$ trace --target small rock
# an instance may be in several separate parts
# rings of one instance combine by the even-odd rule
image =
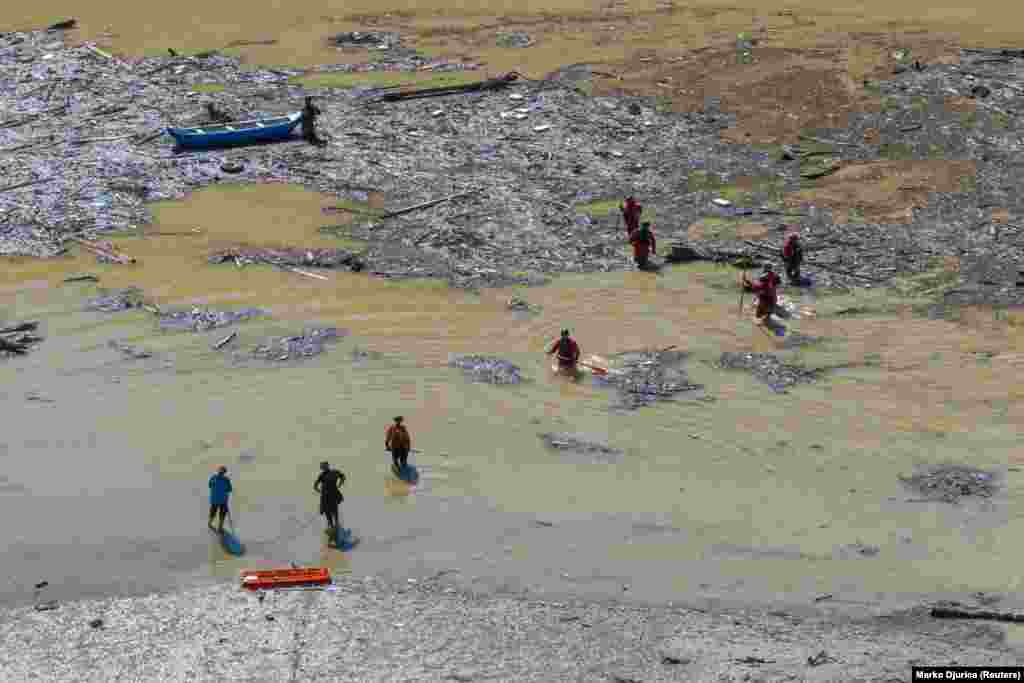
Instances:
[[[225,162],[220,167],[223,172],[231,174],[236,174],[241,172],[244,170],[244,166],[240,163],[234,162]]]
[[[814,667],[819,666],[833,660],[828,655],[825,650],[821,650],[821,651],[807,659],[808,666]]]
[[[971,88],[971,98],[983,99],[987,97],[991,94],[991,90],[985,86],[981,85],[978,85]]]
[[[94,629],[100,628],[104,625],[104,621],[99,618],[95,618],[88,622],[90,627]]]
[[[642,113],[642,108],[638,103],[632,102],[627,107],[627,111],[632,115],[637,116]]]
[[[665,655],[662,659],[662,664],[669,665],[683,665],[691,663],[693,661],[689,658],[679,658],[672,656]]]

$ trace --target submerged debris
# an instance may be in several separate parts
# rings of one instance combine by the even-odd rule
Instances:
[[[722,369],[744,370],[752,373],[759,379],[768,384],[771,389],[777,393],[786,393],[788,387],[801,383],[811,383],[817,380],[822,371],[783,363],[776,355],[768,353],[747,353],[723,352],[718,364]]]
[[[167,329],[188,330],[196,332],[222,327],[244,320],[265,315],[266,312],[256,308],[250,308],[233,311],[229,310],[223,311],[194,307],[190,310],[178,311],[164,311],[159,313],[159,324],[161,328]]]
[[[340,331],[332,326],[325,328],[312,328],[304,331],[301,335],[278,338],[267,344],[256,347],[253,351],[253,355],[267,360],[282,361],[303,357],[308,357],[320,354],[324,351],[326,342],[338,339],[341,336],[347,335],[348,331]]]
[[[108,291],[104,290],[103,294],[88,301],[86,305],[86,310],[105,312],[117,312],[141,307],[145,304],[142,290],[133,287],[123,289]]]
[[[919,473],[906,477],[900,476],[901,482],[909,488],[922,495],[924,500],[957,503],[961,497],[972,496],[990,498],[997,490],[994,474],[975,468],[959,465],[941,465],[927,468]]]
[[[547,447],[560,451],[585,456],[592,461],[610,463],[620,461],[623,454],[622,450],[600,443],[588,440],[581,435],[576,435],[565,433],[543,433],[538,435]]]
[[[236,247],[215,252],[208,257],[208,263],[215,264],[232,262],[241,267],[247,264],[263,263],[278,266],[302,266],[328,268],[347,267],[356,272],[361,271],[365,265],[359,255],[343,249],[303,249],[299,248],[277,249],[250,247]]]
[[[617,407],[628,409],[636,409],[660,400],[668,400],[679,393],[703,389],[702,385],[689,382],[688,377],[682,366],[687,356],[685,352],[664,350],[666,351],[642,351],[626,352],[612,357],[614,371],[599,378],[616,387],[619,392]]]
[[[519,384],[522,380],[521,371],[519,367],[500,358],[476,355],[459,356],[450,355],[448,366],[462,369],[472,380],[495,384]]]
[[[125,357],[135,359],[140,359],[152,357],[153,353],[150,351],[137,347],[125,344],[116,340],[108,340],[108,346],[121,352]]]

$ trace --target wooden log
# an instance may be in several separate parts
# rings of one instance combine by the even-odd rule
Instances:
[[[46,178],[38,179],[31,181],[27,181],[4,187],[0,187],[0,193],[22,188],[51,181],[53,177]]]
[[[18,324],[0,329],[0,335],[12,334],[22,332],[34,331],[38,328],[39,322],[37,321],[27,321]]]
[[[467,192],[459,193],[438,199],[426,202],[394,211],[385,213],[381,218],[390,218],[406,214],[415,211],[431,207],[455,199],[470,196],[479,193],[482,189],[477,189]]]
[[[234,339],[237,335],[237,331],[232,331],[231,333],[222,339],[215,343],[212,347],[213,350],[218,350]]]
[[[408,92],[388,93],[377,98],[377,102],[389,102],[428,97],[433,97],[486,91],[504,88],[518,79],[519,74],[515,72],[509,72],[503,76],[473,83],[457,86],[425,88]]]
[[[1024,613],[999,612],[967,608],[943,607],[935,607],[930,610],[930,615],[934,618],[957,619],[977,619],[1018,623],[1024,623]]]
[[[100,246],[77,237],[68,237],[69,240],[77,243],[95,253],[112,259],[124,265],[133,264],[137,261],[132,257],[121,255]]]

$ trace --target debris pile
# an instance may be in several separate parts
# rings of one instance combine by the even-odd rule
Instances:
[[[304,266],[336,269],[346,267],[356,272],[361,271],[365,265],[358,254],[344,249],[329,249],[325,248],[309,249],[294,248],[276,249],[257,247],[236,247],[215,252],[208,257],[208,263],[219,264],[232,262],[241,267],[248,264],[262,263],[277,266]]]
[[[87,310],[103,312],[118,312],[142,307],[145,303],[142,291],[136,287],[116,290],[100,290],[104,293],[87,301],[86,306]]]
[[[522,382],[521,370],[518,366],[499,358],[487,356],[475,355],[458,356],[450,355],[448,366],[462,369],[469,378],[476,381],[502,385],[507,384],[518,384]]]
[[[238,310],[217,310],[194,307],[188,310],[172,311],[161,311],[158,315],[158,323],[161,328],[198,332],[226,326],[241,321],[266,315],[268,313],[257,308],[249,308]]]
[[[586,438],[582,435],[563,433],[542,433],[538,435],[547,447],[560,452],[583,456],[590,461],[605,463],[614,463],[622,460],[623,450],[611,447],[606,444],[593,441]]]
[[[723,352],[718,363],[719,367],[723,369],[740,370],[751,372],[756,377],[767,384],[775,393],[786,393],[788,388],[794,385],[802,383],[812,383],[819,378],[821,371],[783,363],[776,355],[768,353],[751,353]]]
[[[40,324],[36,321],[26,321],[5,326],[0,329],[0,355],[6,356],[15,355],[26,355],[33,345],[43,341],[43,337],[33,334]]]
[[[673,219],[655,227],[676,258],[778,260],[781,245],[773,230],[781,220],[803,233],[807,254],[804,267],[820,288],[875,286],[934,269],[937,258],[957,260],[955,277],[935,294],[956,303],[1024,303],[1024,288],[1015,285],[1024,265],[1021,228],[995,214],[1024,215],[1015,158],[1021,151],[1019,115],[1024,112],[1024,79],[1018,54],[964,49],[960,64],[906,70],[875,86],[888,105],[850,118],[846,129],[809,131],[798,147],[778,155],[718,138],[735,120],[711,99],[701,111],[671,112],[649,98],[587,97],[576,87],[594,75],[587,65],[571,65],[540,81],[519,78],[494,91],[451,86],[444,96],[396,103],[380,102],[380,88],[320,89],[322,133],[335,143],[316,149],[302,142],[177,154],[163,127],[205,122],[209,117],[191,87],[214,84],[227,88],[203,97],[221,109],[253,118],[295,112],[306,90],[288,82],[299,70],[244,69],[238,60],[214,53],[126,60],[104,56],[89,45],[63,45],[59,33],[21,32],[0,35],[0,148],[8,162],[9,184],[0,188],[0,254],[59,254],[72,235],[88,237],[150,221],[147,201],[174,199],[230,176],[243,182],[288,181],[333,194],[346,193],[349,186],[381,192],[390,206],[415,208],[355,220],[350,236],[369,241],[365,269],[387,277],[440,277],[459,287],[539,283],[546,274],[633,269],[616,204],[628,192],[639,194],[651,212]],[[959,192],[924,192],[905,225],[841,220],[827,207],[791,200],[808,183],[829,183],[835,178],[807,179],[818,170],[892,159],[898,157],[923,162],[945,158],[974,163],[978,173],[964,176]],[[337,45],[383,47],[367,65],[327,65],[312,72],[472,68],[406,54],[394,35],[362,32],[336,35]],[[763,222],[766,236],[756,243],[740,239],[731,225]],[[725,226],[690,240],[689,226],[708,217]],[[768,179],[723,199],[721,189],[740,178]],[[976,110],[969,117],[945,105],[949,95],[969,100]],[[54,83],[79,84],[60,88],[61,103],[54,104]]]
[[[597,377],[618,389],[617,407],[628,409],[636,409],[661,400],[668,400],[680,393],[703,389],[702,385],[691,383],[683,367],[687,354],[683,352],[667,350],[663,351],[644,351],[626,352],[612,357],[614,368],[609,374]]]
[[[957,503],[961,498],[971,496],[990,498],[997,490],[995,476],[991,473],[975,468],[959,465],[942,465],[927,468],[913,475],[899,478],[903,484],[922,496],[924,500]]]
[[[311,328],[296,336],[281,337],[253,349],[252,354],[256,357],[276,361],[284,361],[317,355],[323,352],[327,343],[347,334],[347,331],[340,331],[332,326],[325,328]]]

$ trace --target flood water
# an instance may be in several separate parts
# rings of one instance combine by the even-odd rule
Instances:
[[[1024,558],[1019,437],[1024,408],[1019,380],[1024,353],[1021,319],[984,310],[965,311],[959,321],[929,320],[903,313],[863,318],[829,318],[829,312],[855,304],[891,303],[882,292],[805,299],[818,316],[789,321],[789,331],[823,339],[804,350],[781,350],[784,339],[763,334],[737,312],[736,270],[711,266],[668,267],[659,275],[635,272],[563,277],[544,288],[455,292],[436,282],[395,282],[354,273],[329,272],[327,282],[261,266],[208,265],[207,252],[231,244],[326,246],[338,243],[318,233],[328,199],[295,187],[276,186],[204,189],[182,202],[155,205],[151,236],[118,238],[117,247],[138,259],[136,266],[101,265],[87,252],[48,262],[5,258],[0,283],[0,321],[41,319],[45,341],[30,355],[0,362],[4,420],[0,498],[5,571],[0,604],[31,600],[33,583],[48,579],[54,600],[234,578],[242,567],[326,564],[341,572],[420,578],[455,569],[449,578],[476,587],[663,600],[809,603],[815,595],[834,594],[834,606],[890,607],[936,593],[1016,591]],[[612,412],[608,387],[552,376],[542,351],[561,327],[570,327],[586,355],[675,346],[690,353],[686,370],[704,392],[628,413]],[[97,285],[62,281],[80,272],[96,274],[102,287],[138,286],[160,305],[263,306],[273,317],[237,324],[238,338],[222,352],[209,348],[228,331],[161,332],[149,312],[98,313],[82,311]],[[988,502],[916,503],[897,479],[924,463],[964,463],[1000,472],[1002,490]],[[849,365],[820,382],[779,394],[747,374],[715,368],[722,351],[780,351],[807,365]],[[324,547],[312,484],[325,458],[348,474],[343,519],[363,541],[348,555]],[[226,558],[205,530],[206,480],[219,463],[227,465],[235,483],[232,515],[249,553],[241,560]],[[351,333],[320,357],[276,364],[249,356],[253,346],[314,324],[332,324]],[[521,366],[528,381],[515,387],[472,383],[447,364],[450,353],[496,354]],[[391,478],[383,433],[395,414],[406,416],[421,482],[413,490]],[[591,461],[546,450],[538,433],[577,433],[624,450],[618,462]],[[152,358],[124,359],[110,340],[151,350]],[[513,294],[541,307],[532,317],[507,310]],[[879,547],[871,557],[847,548],[857,543]]]

